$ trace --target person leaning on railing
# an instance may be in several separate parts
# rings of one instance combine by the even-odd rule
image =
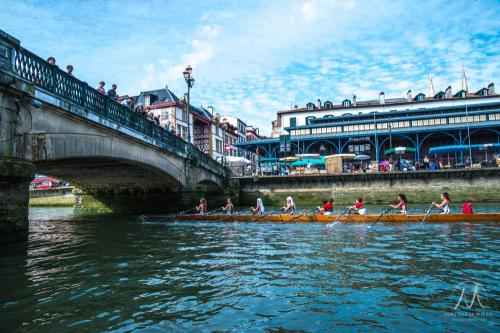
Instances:
[[[104,95],[106,94],[106,92],[104,88],[105,84],[105,82],[104,81],[100,81],[98,87],[96,89],[98,92]]]
[[[111,98],[111,99],[116,101],[118,98],[119,97],[117,93],[116,94],[117,86],[116,84],[113,84],[111,89],[107,91],[107,96]]]

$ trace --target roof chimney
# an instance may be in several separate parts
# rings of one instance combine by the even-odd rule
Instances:
[[[495,93],[495,89],[494,84],[493,82],[489,84],[488,87],[488,95],[494,95]]]
[[[318,108],[321,108],[322,107],[321,100],[318,98],[317,102],[318,100]]]
[[[356,95],[353,95],[353,106],[356,106]]]
[[[380,92],[379,97],[379,104],[385,104],[385,96],[384,92]]]
[[[451,99],[452,97],[452,89],[450,85],[447,89],[446,87],[445,94],[445,98],[447,99]]]
[[[214,110],[213,105],[212,107],[211,105],[207,107],[207,110],[211,113],[212,117],[214,114]]]

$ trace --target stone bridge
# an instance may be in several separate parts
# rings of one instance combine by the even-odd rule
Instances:
[[[122,105],[99,93],[91,87],[48,63],[20,46],[19,41],[0,30],[0,229],[18,231],[25,238],[27,230],[27,213],[28,185],[36,172],[65,180],[79,188],[77,195],[77,207],[86,210],[99,210],[119,212],[141,212],[166,211],[188,205],[193,205],[199,196],[208,194],[220,198],[226,177],[225,168],[195,147]]]

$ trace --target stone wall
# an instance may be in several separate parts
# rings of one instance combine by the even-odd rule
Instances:
[[[500,168],[492,168],[490,169],[475,169],[432,171],[401,172],[391,173],[373,173],[311,176],[261,177],[256,181],[250,177],[238,179],[240,204],[245,205],[255,204],[256,197],[262,197],[268,205],[283,205],[288,194],[293,196],[297,205],[303,206],[316,206],[325,198],[333,197],[337,204],[352,204],[357,197],[362,197],[369,204],[383,204],[397,201],[397,193],[405,193],[411,203],[428,203],[439,199],[439,193],[449,191],[453,202],[462,202],[467,199],[471,199],[477,202],[500,202]]]
[[[34,178],[35,167],[30,161],[13,158],[0,157],[0,245],[8,244],[27,240],[28,234],[28,202],[29,198],[28,189],[30,181]]]

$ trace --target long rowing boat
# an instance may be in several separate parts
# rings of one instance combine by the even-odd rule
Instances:
[[[344,215],[339,217],[339,215],[321,215],[317,214],[307,215],[296,215],[276,214],[274,215],[267,215],[257,219],[258,222],[271,222],[286,223],[290,220],[290,223],[331,223],[335,221],[348,223],[373,223],[379,218],[378,222],[389,223],[420,223],[424,217],[424,214],[387,214],[380,217],[380,214],[368,215]],[[479,213],[477,214],[430,214],[426,219],[426,223],[472,222],[500,222],[500,213]],[[188,221],[211,221],[234,222],[248,222],[255,221],[258,215],[206,215],[184,214],[175,216],[175,220]]]

